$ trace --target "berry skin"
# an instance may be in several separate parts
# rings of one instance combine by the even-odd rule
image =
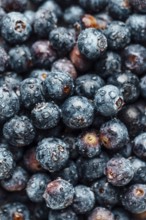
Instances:
[[[139,80],[137,76],[129,71],[125,71],[127,72],[117,73],[116,73],[109,77],[107,81],[110,84],[117,86],[120,90],[123,95],[124,99],[124,101],[128,103],[133,102],[137,100],[140,94],[140,91]]]
[[[115,186],[124,186],[128,184],[132,179],[134,176],[134,171],[130,162],[130,160],[126,159],[123,157],[114,157],[108,161],[106,167],[106,175],[109,183],[110,183]]]
[[[6,13],[3,9],[3,8],[0,7],[0,29],[1,31],[2,20],[4,16]]]
[[[30,215],[30,213],[26,205],[23,204],[19,202],[14,202],[12,203],[6,203],[6,204],[1,206],[0,209],[0,219],[5,220],[31,220]]]
[[[43,168],[51,172],[59,171],[61,169],[65,166],[69,158],[69,155],[68,146],[65,142],[60,139],[56,138],[46,138],[39,142],[37,147],[36,150],[36,158],[40,163]]]
[[[97,12],[103,9],[107,6],[108,2],[107,0],[95,0],[91,1],[85,0],[79,0],[80,5],[84,8],[89,11],[96,12]]]
[[[68,74],[64,72],[58,72],[54,71],[56,72],[50,72],[50,74],[48,74],[47,78],[43,81],[42,86],[43,84],[43,91],[46,98],[47,99],[52,99],[61,100],[67,97],[73,93],[74,85],[72,77]]]
[[[51,64],[55,61],[57,57],[57,53],[56,52],[52,47],[49,41],[47,40],[41,40],[34,42],[32,45],[31,50],[34,61],[35,66],[39,68],[46,68],[50,67]]]
[[[49,213],[48,219],[55,220],[79,220],[79,219],[76,214],[72,209],[68,208],[66,209],[62,209],[64,210],[58,211],[50,210]]]
[[[145,160],[146,158],[146,133],[142,133],[137,136],[135,138],[133,142],[133,150],[136,155],[137,156],[141,159]]]
[[[129,0],[130,3],[133,8],[136,12],[142,13],[146,13],[146,4],[145,0],[139,0],[141,1],[135,0]]]
[[[117,50],[122,49],[127,45],[129,44],[131,40],[131,36],[130,31],[127,25],[124,25],[126,24],[120,21],[114,21],[106,28],[108,29],[105,29],[104,33],[107,38],[108,43],[108,47],[113,50]]]
[[[146,98],[146,75],[144,75],[140,80],[140,89],[142,97]]]
[[[126,190],[126,191],[122,196],[122,204],[124,207],[124,208],[133,213],[141,213],[146,211],[146,185],[144,184],[136,184],[129,186]]]
[[[124,64],[126,68],[132,71],[136,74],[139,75],[143,74],[146,70],[146,48],[139,44],[132,44],[126,47],[125,48],[123,54],[123,58]]]
[[[95,104],[95,108],[97,112],[104,116],[113,116],[117,114],[119,110],[121,110],[122,107],[124,103],[123,97],[118,87],[111,85],[107,85],[100,88],[95,95],[95,99],[94,100]]]
[[[20,95],[21,101],[24,107],[28,109],[32,109],[37,103],[45,101],[43,94],[43,89],[41,84],[41,80],[33,78],[28,78],[26,79],[21,82],[20,91]]]
[[[72,62],[67,58],[61,58],[63,59],[59,59],[52,64],[51,68],[51,72],[63,72],[68,73],[74,80],[77,76],[77,72]]]
[[[48,9],[54,13],[55,13],[56,17],[59,18],[63,16],[62,13],[63,13],[61,7],[55,2],[57,1],[51,0],[46,0],[48,1],[42,0],[45,2],[42,4],[41,5],[39,8],[40,9]]]
[[[91,60],[97,59],[98,58],[106,51],[107,47],[107,40],[105,36],[100,32],[94,28],[88,28],[84,30],[83,30],[80,34],[78,38],[78,42],[77,42],[79,50],[85,57]]]
[[[104,220],[115,220],[113,213],[107,209],[103,207],[96,207],[91,213],[88,218],[88,220],[99,220],[97,219]]]
[[[9,54],[10,60],[9,58],[10,65],[12,70],[17,72],[18,73],[25,72],[29,70],[33,66],[33,62],[31,53],[29,47],[28,47],[24,45],[18,46],[17,44],[17,46],[12,48],[11,50],[10,48]]]
[[[90,131],[85,131],[78,136],[76,144],[78,147],[79,153],[84,157],[91,158],[96,156],[100,154],[101,150],[101,148],[99,138],[97,132],[98,131],[92,130],[88,130]]]
[[[21,167],[16,167],[13,172],[12,176],[8,179],[2,180],[1,182],[1,186],[6,190],[11,192],[15,191],[19,191],[23,190],[26,186],[28,179],[28,173]]]
[[[75,82],[75,88],[77,95],[84,96],[88,98],[89,98],[93,99],[95,94],[98,90],[99,88],[103,87],[105,83],[104,83],[103,79],[99,76],[95,74],[91,74],[93,73],[90,74],[86,74],[77,78]]]
[[[141,160],[136,157],[132,156],[134,157],[130,157],[130,161],[134,170],[134,176],[132,180],[132,182],[137,183],[141,183],[145,184],[146,182],[146,164],[145,162]]]
[[[27,40],[30,36],[32,29],[30,23],[29,25],[29,20],[22,14],[18,12],[11,12],[7,14],[3,17],[3,18],[1,30],[1,34],[2,36],[7,42],[15,44],[16,43],[22,43]]]
[[[18,96],[17,95],[12,89],[5,85],[2,86],[4,87],[0,87],[0,122],[2,123],[6,121],[10,118],[14,116],[16,114],[17,114],[20,108],[20,101]]]
[[[92,104],[87,98],[80,96],[73,96],[65,100],[62,106],[62,116],[64,124],[71,128],[78,129],[87,127],[91,125],[93,121],[94,112],[94,108]]]
[[[59,123],[60,117],[60,111],[59,107],[55,104],[50,102],[44,102],[36,104],[35,108],[31,111],[31,116],[33,123],[37,128],[42,129],[47,129],[55,127]]]
[[[102,206],[106,207],[110,207],[109,208],[114,206],[118,204],[119,198],[119,192],[117,188],[113,186],[109,183],[107,182],[106,178],[102,178],[98,180],[99,181],[94,182],[91,189],[92,189],[95,195],[95,198],[99,205],[100,204]]]
[[[110,0],[109,3],[108,7],[109,13],[112,17],[118,20],[126,20],[129,16],[131,12],[131,8],[129,2],[130,1],[124,0],[119,0],[113,1],[115,0]]]
[[[2,72],[6,71],[7,67],[8,69],[9,61],[9,57],[6,51],[3,47],[0,47],[0,73],[4,73]]]
[[[73,47],[75,43],[75,34],[73,30],[72,29],[68,29],[63,27],[59,27],[55,29],[50,32],[49,37],[50,42],[54,49],[56,49],[59,54],[63,54],[62,55],[67,53],[70,52]]]
[[[131,220],[131,219],[128,212],[124,209],[122,208],[116,208],[112,210],[113,214],[114,214],[115,220]]]
[[[24,14],[27,19],[28,19],[30,24],[33,25],[35,16],[35,12],[31,10],[25,10]]]
[[[57,179],[49,183],[47,186],[43,196],[46,202],[47,207],[48,207],[54,210],[58,210],[63,209],[67,207],[73,203],[73,199],[74,197],[75,191],[72,185],[68,182],[60,178]]]
[[[74,211],[76,212],[74,213],[80,214],[84,214],[88,212],[93,209],[95,202],[95,198],[94,194],[89,187],[82,185],[78,185],[75,187],[75,191],[74,200],[72,206]]]
[[[1,0],[1,7],[7,12],[15,11],[22,12],[26,9],[27,5],[27,0]]]
[[[19,93],[19,87],[22,80],[22,76],[21,76],[14,72],[4,72],[4,73],[0,75],[0,87],[2,87],[5,83],[7,86],[7,87],[15,91],[17,95],[17,88],[18,90],[18,95]]]
[[[44,81],[47,77],[50,72],[50,71],[43,69],[33,69],[29,75],[29,78],[36,78],[42,81]]]
[[[8,150],[2,147],[1,149],[0,147],[0,180],[6,179],[10,177],[12,174],[13,173],[15,164],[12,153]]]
[[[146,15],[142,15],[134,14],[130,16],[129,17],[126,22],[126,23],[129,27],[131,34],[132,39],[136,42],[139,43],[145,42],[146,40]]]
[[[6,140],[13,146],[17,147],[21,147],[29,145],[33,140],[35,136],[35,131],[33,126],[29,118],[23,115],[21,116],[16,116],[14,117],[4,124],[3,130],[3,134]]]
[[[53,30],[56,26],[57,22],[57,19],[55,13],[53,12],[49,9],[44,9],[43,8],[39,9],[36,13],[34,18],[34,22],[33,27],[34,25],[34,30],[35,34],[37,34],[40,38],[44,38],[48,37],[48,35],[52,29]]]
[[[66,23],[68,24],[72,24],[72,25],[76,23],[74,22],[76,22],[83,16],[84,12],[84,11],[80,6],[76,6],[75,5],[71,6],[67,8],[66,9],[64,12],[63,18]]]
[[[95,69],[102,78],[106,78],[111,76],[117,72],[121,72],[121,68],[122,62],[121,57],[118,53],[111,51],[109,51],[105,53],[103,57],[98,60],[97,61],[95,64]]]
[[[46,174],[40,173],[32,175],[27,183],[26,191],[27,195],[32,202],[43,202],[43,194],[45,190],[48,183],[51,182],[50,178]]]

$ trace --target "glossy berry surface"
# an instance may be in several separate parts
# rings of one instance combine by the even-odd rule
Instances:
[[[99,218],[105,220],[106,219],[110,220],[114,220],[114,216],[112,212],[109,210],[103,207],[96,207],[91,213],[88,218],[88,220],[95,220]]]

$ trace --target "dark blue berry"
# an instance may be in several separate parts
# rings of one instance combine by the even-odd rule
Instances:
[[[140,80],[140,89],[142,97],[146,98],[146,75],[144,75]]]
[[[62,110],[62,115],[63,121],[68,127],[76,129],[84,128],[89,126],[92,124],[94,115],[94,109],[93,105],[87,98],[80,96],[74,96],[69,98],[63,103]]]
[[[132,182],[137,183],[141,183],[145,184],[146,182],[146,164],[145,162],[141,160],[136,157],[135,158],[134,156],[130,158],[130,161],[134,170],[134,176],[132,180]]]
[[[75,24],[75,22],[77,22],[81,17],[82,15],[83,17],[84,11],[80,6],[73,5],[67,8],[66,9],[64,12],[64,13],[63,17],[65,22],[68,24]]]
[[[146,159],[146,133],[142,133],[137,136],[135,138],[133,142],[133,150],[136,155],[140,158],[142,159]]]
[[[107,6],[108,2],[107,0],[94,0],[90,1],[86,0],[79,0],[80,5],[84,8],[89,11],[96,12],[97,12],[103,9]]]
[[[69,153],[68,146],[65,142],[60,139],[56,138],[46,138],[39,142],[36,151],[36,158],[40,163],[43,168],[50,171],[50,172],[54,172],[59,170],[63,168],[66,164],[69,158]]]
[[[55,2],[57,1],[51,0],[46,0],[48,1],[44,0],[43,1],[45,2],[38,8],[44,9],[48,9],[54,13],[55,13],[55,14],[59,19],[62,15],[62,10],[60,6]]]
[[[29,145],[33,140],[35,136],[35,131],[33,126],[30,120],[27,116],[23,116],[24,115],[20,116],[16,116],[14,117],[4,124],[3,130],[3,134],[6,140],[12,145],[16,147],[20,147]]]
[[[27,3],[27,0],[1,0],[1,6],[6,12],[10,12],[15,11],[22,12],[26,9],[28,1]]]
[[[0,87],[2,87],[5,83],[7,86],[8,87],[15,91],[17,95],[18,94],[19,96],[19,90],[20,84],[23,78],[21,77],[23,76],[16,74],[18,73],[12,72],[4,72],[4,73],[0,75]]]
[[[73,187],[69,182],[64,180],[60,178],[57,179],[49,183],[47,186],[43,196],[46,202],[47,207],[48,207],[54,210],[58,210],[63,209],[67,207],[73,203],[73,199],[74,197],[75,191]]]
[[[66,209],[62,209],[64,210],[58,211],[50,210],[49,213],[48,219],[53,220],[79,220],[79,219],[76,214],[72,209],[68,208]]]
[[[142,13],[146,13],[146,4],[145,0],[139,0],[141,1],[133,0],[129,0],[130,3],[133,8],[136,12]]]
[[[42,80],[40,81],[44,81],[47,77],[50,72],[50,71],[43,69],[33,69],[29,75],[29,78],[36,78]]]
[[[121,208],[116,208],[112,210],[113,214],[114,214],[115,220],[131,220],[131,216],[129,214],[125,209]]]
[[[2,47],[0,47],[0,73],[2,73],[7,70],[9,63],[9,56],[5,49]]]
[[[111,211],[103,207],[96,207],[91,213],[88,217],[88,220],[95,220],[99,219],[104,220],[115,220],[114,215]]]
[[[30,24],[33,25],[35,16],[35,12],[31,10],[26,10],[24,13],[25,17],[28,19]]]

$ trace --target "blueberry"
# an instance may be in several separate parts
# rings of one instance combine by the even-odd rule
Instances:
[[[93,60],[98,58],[106,51],[107,47],[107,40],[105,36],[100,32],[94,28],[88,28],[84,30],[80,33],[80,34],[78,38],[78,42],[77,42],[79,50],[86,58]]]
[[[50,210],[49,213],[48,220],[79,220],[79,219],[76,214],[72,209],[68,208],[66,209],[64,209],[60,211],[59,209],[59,211],[55,210]]]
[[[50,32],[49,37],[50,42],[54,49],[56,49],[59,54],[65,54],[69,52],[70,52],[73,47],[75,43],[75,35],[73,30],[72,29],[68,29],[64,27],[59,27],[55,29]]]
[[[140,80],[140,89],[142,97],[146,98],[146,86],[145,88],[146,82],[146,75],[144,75]]]
[[[3,8],[0,7],[0,29],[1,31],[2,20],[4,16],[6,13]]]
[[[106,28],[108,29],[105,29],[104,33],[107,38],[108,43],[108,47],[113,50],[117,50],[122,49],[127,45],[129,44],[131,40],[131,36],[129,27],[123,22],[119,21],[114,21]]]
[[[80,5],[84,8],[89,11],[96,12],[97,12],[103,9],[107,6],[108,2],[107,0],[95,0],[91,1],[85,0],[79,0]]]
[[[128,158],[132,155],[132,144],[131,143],[127,143],[125,146],[117,150],[119,151],[117,152],[116,155],[119,155],[123,157]],[[113,154],[115,154],[115,152],[113,150]]]
[[[32,29],[31,25],[30,24],[28,19],[22,14],[18,12],[11,12],[7,14],[3,17],[3,18],[1,30],[1,34],[2,36],[7,42],[12,43],[21,43],[27,40],[30,36]]]
[[[39,9],[35,14],[34,21],[33,27],[34,25],[34,32],[41,38],[46,38],[50,32],[52,30],[56,27],[57,21],[57,19],[55,13],[53,12],[49,9],[44,9],[43,8]]]
[[[17,114],[20,108],[20,100],[16,93],[10,88],[6,85],[2,85],[4,86],[0,87],[0,121],[1,123],[6,121],[12,117],[16,114]]]
[[[146,211],[146,185],[144,184],[136,184],[129,186],[126,190],[122,196],[122,203],[124,207],[124,208],[133,213],[141,213]]]
[[[14,72],[5,72],[1,75],[0,76],[0,87],[2,87],[5,83],[7,86],[8,87],[15,91],[17,95],[17,91],[19,96],[19,90],[20,84],[22,80],[22,76]],[[17,90],[18,88],[18,92]]]
[[[99,76],[93,73],[94,74],[90,73],[92,74],[88,73],[90,74],[85,74],[82,76],[80,76],[76,79],[75,84],[75,88],[77,95],[85,96],[85,97],[93,99],[95,94],[98,90],[100,88],[105,84],[102,78]]]
[[[96,207],[91,213],[88,217],[88,220],[97,220],[98,219],[105,220],[109,219],[107,220],[115,220],[114,215],[111,211],[103,207]]]
[[[103,29],[104,31],[111,22],[112,22],[112,18],[109,14],[104,11],[102,12],[101,12],[95,15],[96,20],[97,24],[96,28],[102,31]]]
[[[47,207],[48,207],[54,210],[58,210],[63,209],[67,207],[73,203],[73,199],[74,197],[75,191],[73,187],[69,182],[64,180],[60,178],[57,179],[49,183],[47,186],[43,196],[46,202]]]
[[[43,194],[45,190],[48,183],[51,182],[50,177],[48,175],[41,173],[37,173],[39,174],[35,174],[31,176],[27,183],[26,189],[27,195],[32,202],[42,202],[43,200]]]
[[[106,178],[102,178],[97,181],[93,183],[92,187],[93,193],[94,191],[96,201],[102,206],[106,207],[110,207],[109,208],[114,206],[118,204],[119,200],[119,190],[111,184],[107,182]]]
[[[80,156],[79,155],[78,149],[76,144],[77,138],[78,137],[71,135],[73,134],[68,134],[67,136],[67,134],[63,136],[63,140],[67,143],[69,147],[70,157],[72,159],[76,159]]]
[[[62,115],[63,121],[68,127],[76,129],[83,128],[87,127],[91,125],[93,121],[94,112],[94,108],[92,104],[87,98],[80,96],[73,96],[69,98],[63,103],[62,110]]]
[[[134,170],[134,179],[133,177],[132,182],[137,183],[141,183],[145,184],[146,182],[146,164],[145,162],[141,160],[136,157],[135,158],[134,156],[130,158],[130,161]]]
[[[18,46],[17,44],[17,46],[10,49],[9,54],[10,60],[9,58],[10,65],[12,70],[17,72],[18,73],[25,72],[32,68],[33,64],[33,61],[31,53],[29,47],[28,47],[24,45]]]
[[[35,12],[31,10],[25,10],[24,14],[27,19],[28,19],[30,24],[33,25],[35,16]]]
[[[73,93],[74,85],[72,77],[68,74],[64,72],[59,72],[53,71],[55,72],[50,72],[47,77],[43,82],[43,88],[44,94],[46,98],[47,99],[51,98],[52,99],[61,100],[67,97]]]
[[[113,116],[118,113],[118,112],[122,107],[124,103],[123,97],[118,87],[111,85],[105,85],[99,89],[95,95],[95,99],[94,99],[96,111],[100,113],[101,115],[106,116]]]
[[[62,17],[62,10],[60,6],[55,2],[57,1],[51,0],[46,0],[48,1],[44,0],[43,1],[45,2],[42,4],[41,5],[39,8],[44,9],[48,9],[54,13],[55,13],[55,14],[57,17],[58,18]]]
[[[49,71],[45,69],[34,69],[30,72],[29,77],[30,78],[36,78],[42,80],[40,81],[44,81],[47,77],[50,72],[51,71]]]
[[[33,78],[28,78],[26,79],[21,82],[20,89],[20,95],[21,101],[23,106],[28,109],[32,109],[37,103],[45,101],[43,94],[43,88],[41,84],[41,80]]]
[[[89,131],[85,131],[78,136],[77,139],[76,144],[78,147],[79,153],[84,157],[91,158],[96,156],[100,154],[101,150],[101,147],[99,137],[96,131],[97,130],[87,130]]]
[[[145,13],[146,13],[146,2],[142,0],[141,1],[133,0],[129,0],[130,3],[133,8],[136,12]]]
[[[125,159],[124,157],[113,157],[107,162],[106,169],[106,175],[109,183],[110,183],[115,186],[124,186],[128,184],[132,179],[134,176],[134,171],[131,164],[129,159]]]
[[[67,8],[66,9],[64,12],[64,13],[63,17],[65,22],[68,24],[75,24],[75,22],[77,22],[81,17],[82,15],[83,17],[84,11],[80,6],[73,5]]]
[[[15,164],[14,159],[12,153],[8,150],[2,147],[1,149],[0,147],[0,180],[6,179],[10,177],[12,174],[14,170]]]
[[[26,9],[27,5],[27,0],[14,0],[16,1],[10,0],[1,0],[1,7],[7,12],[15,11],[22,12]]]
[[[116,208],[112,210],[113,214],[114,214],[115,220],[130,220],[131,218],[129,217],[131,217],[127,211],[125,209],[121,208]]]
[[[21,147],[29,145],[33,140],[35,136],[35,131],[33,126],[30,120],[27,116],[21,115],[23,116],[16,116],[14,117],[4,124],[3,130],[3,134],[6,140],[12,145],[16,147]]]
[[[69,158],[69,155],[68,146],[65,142],[60,139],[56,138],[46,138],[39,142],[36,151],[36,158],[40,163],[43,168],[50,171],[50,172],[54,172],[59,170],[63,168],[66,164]]]
[[[136,155],[140,158],[142,159],[146,159],[146,133],[142,133],[137,136],[135,138],[133,142],[133,150]]]
[[[2,73],[8,69],[9,62],[10,60],[9,61],[9,56],[5,49],[2,47],[0,47],[0,73]]]
[[[15,168],[11,177],[7,179],[2,180],[1,182],[1,186],[6,190],[11,192],[15,191],[19,191],[23,190],[26,186],[28,179],[28,173],[21,167],[19,166]]]
[[[7,203],[1,206],[0,209],[0,219],[7,220],[12,220],[21,219],[19,220],[23,219],[28,220],[32,219],[30,217],[30,212],[27,206],[19,202],[10,202],[12,203]]]

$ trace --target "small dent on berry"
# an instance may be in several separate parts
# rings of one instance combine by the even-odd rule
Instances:
[[[22,32],[25,30],[26,26],[26,24],[20,20],[21,21],[17,21],[15,25],[15,30],[21,33]]]

